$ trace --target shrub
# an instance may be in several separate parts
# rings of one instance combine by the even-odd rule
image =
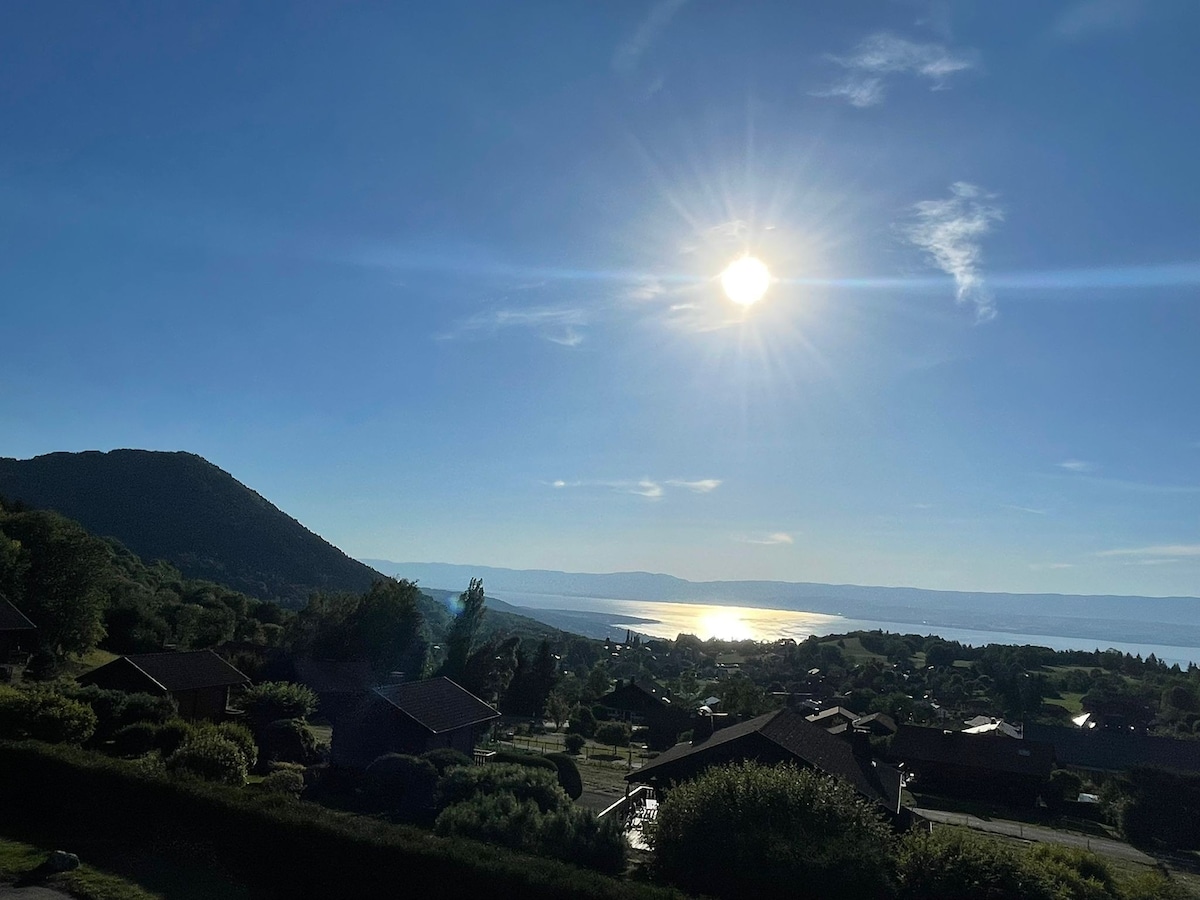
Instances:
[[[308,764],[317,760],[316,743],[315,738],[303,719],[283,719],[272,722],[258,732],[260,756],[265,761],[282,761]]]
[[[44,689],[25,692],[6,688],[0,698],[0,736],[12,738],[26,738],[52,743],[81,744],[89,740],[96,730],[97,717],[90,707],[56,692]]]
[[[431,818],[438,778],[436,769],[430,761],[405,754],[391,753],[377,758],[367,768],[364,782],[365,804],[367,808],[382,811],[390,811],[402,818],[417,818],[424,814]]]
[[[239,786],[245,784],[248,772],[243,751],[235,744],[215,732],[206,730],[197,733],[188,738],[166,761],[167,770],[172,774],[193,776],[209,781]]]
[[[437,771],[438,776],[443,775],[448,768],[455,766],[465,766],[473,764],[473,760],[465,754],[452,748],[439,748],[422,754],[420,758],[431,763]]]
[[[240,724],[232,722],[225,722],[216,726],[215,730],[219,735],[232,743],[239,748],[245,760],[247,769],[252,770],[256,766],[258,759],[258,749],[253,736],[248,728]]]
[[[557,767],[557,773],[559,784],[572,800],[577,800],[583,793],[583,784],[579,770],[574,760],[569,755],[558,753],[553,753],[544,756]]]
[[[571,800],[559,785],[557,771],[548,760],[550,770],[502,763],[451,769],[437,783],[437,805],[443,809],[454,804],[469,801],[481,796],[509,793],[519,801],[531,800],[542,812],[569,807]]]
[[[586,743],[586,739],[582,734],[576,733],[568,733],[564,739],[565,750],[572,755],[577,755],[581,753]]]
[[[876,810],[847,785],[817,771],[790,766],[764,767],[751,762],[711,769],[690,782],[674,787],[660,804],[653,834],[654,863],[661,875],[690,891],[731,898],[752,897],[870,898],[888,895],[891,887],[893,835]]]
[[[1008,898],[1015,900],[1031,900],[1049,897],[1042,883],[1032,875],[1015,851],[992,840],[958,830],[940,829],[931,835],[913,831],[902,840],[898,855],[899,900],[962,900],[969,897]]]
[[[587,810],[569,805],[560,809],[542,810],[532,799],[519,799],[511,793],[503,792],[477,796],[446,808],[437,818],[434,828],[439,835],[473,838],[538,855],[567,860],[592,868],[615,873],[624,870],[626,845],[618,824],[613,820],[601,823]]]
[[[499,763],[517,765],[557,772],[557,767],[543,755],[510,750],[498,750],[492,759],[492,765]]]
[[[135,693],[127,695],[120,713],[120,725],[127,725],[139,722],[147,722],[159,725],[164,724],[177,714],[176,706],[172,698],[168,696],[157,696],[146,693]]]
[[[124,757],[141,756],[157,748],[159,744],[159,735],[160,727],[148,722],[136,722],[119,729],[113,736],[111,751],[114,755]]]
[[[156,732],[156,745],[164,757],[169,757],[192,735],[195,729],[191,723],[179,718],[173,718],[164,723]]]
[[[270,773],[263,780],[260,785],[260,789],[267,793],[290,795],[298,798],[305,788],[304,774],[291,769],[281,769]]]
[[[600,743],[621,747],[626,747],[630,745],[631,732],[630,728],[626,723],[609,722],[599,726],[596,731],[595,740]]]
[[[280,720],[293,719],[306,719],[316,710],[318,701],[317,695],[308,687],[288,682],[264,682],[247,689],[240,702],[253,722],[263,726]]]
[[[577,734],[587,737],[592,737],[596,731],[596,717],[590,709],[581,705],[570,717],[568,721],[568,733]]]
[[[1082,780],[1078,775],[1066,770],[1059,769],[1051,772],[1049,779],[1042,789],[1042,796],[1048,808],[1055,812],[1061,810],[1066,802],[1076,800],[1082,786]]]

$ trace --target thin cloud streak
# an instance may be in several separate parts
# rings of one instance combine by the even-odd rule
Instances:
[[[585,340],[580,330],[588,325],[587,317],[583,309],[566,307],[534,307],[523,309],[499,309],[482,312],[461,320],[448,332],[438,335],[439,339],[450,340],[472,334],[496,334],[503,330],[515,328],[532,330],[545,340],[567,347],[576,347]]]
[[[1095,556],[1108,558],[1117,557],[1153,557],[1165,562],[1167,557],[1174,560],[1181,559],[1200,558],[1200,544],[1172,544],[1170,545],[1159,545],[1136,548],[1121,548],[1097,552]]]
[[[1086,461],[1075,459],[1069,459],[1056,464],[1061,468],[1074,472],[1089,472],[1093,471],[1098,467],[1094,464]]]
[[[734,538],[737,542],[756,545],[769,546],[790,545],[794,544],[794,539],[790,533],[784,532],[774,532],[755,536],[741,536]]]
[[[707,494],[717,489],[722,483],[722,479],[704,479],[691,481],[679,479],[656,480],[648,478],[635,480],[574,480],[570,481],[559,479],[549,483],[554,489],[586,488],[607,490],[623,494],[630,494],[652,500],[658,500],[665,496],[668,488],[682,490],[697,494]]]
[[[1003,220],[1003,210],[984,202],[988,197],[977,186],[964,182],[951,184],[951,195],[948,199],[921,201],[914,208],[915,221],[903,228],[902,233],[909,242],[927,253],[932,263],[955,279],[957,303],[974,305],[978,322],[990,321],[996,314],[991,293],[986,287],[981,273],[982,249],[981,240],[990,232],[993,223]]]
[[[926,80],[932,90],[945,90],[950,76],[976,67],[975,53],[956,51],[938,43],[919,43],[885,32],[879,32],[862,40],[848,56],[829,56],[831,61],[847,70],[846,78],[832,85],[811,93],[815,96],[843,99],[859,109],[881,104],[886,96],[886,81],[889,76],[908,75]]]
[[[657,0],[651,7],[650,11],[630,36],[616,47],[612,60],[612,68],[619,74],[627,77],[634,74],[643,56],[658,38],[678,12],[686,5],[687,0]]]

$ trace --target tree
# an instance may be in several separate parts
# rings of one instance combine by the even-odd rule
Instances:
[[[628,724],[616,722],[608,722],[600,725],[595,731],[595,741],[617,747],[625,747],[629,746],[631,735],[631,730]]]
[[[58,657],[90,651],[104,637],[103,612],[107,601],[108,575],[108,544],[89,534],[77,524],[52,512],[32,511],[4,515],[0,522],[10,542],[15,539],[28,554],[19,595],[23,597],[22,611],[36,623],[41,644]],[[11,557],[10,547],[4,552]]]
[[[472,646],[477,635],[483,618],[485,597],[482,579],[472,578],[468,590],[462,593],[459,598],[460,607],[447,636],[447,656],[440,673],[453,680],[459,680],[465,671]]]
[[[241,700],[241,705],[252,722],[261,725],[282,719],[307,718],[315,711],[318,701],[317,695],[306,686],[289,682],[264,682],[246,689]]]
[[[166,761],[167,770],[173,773],[194,776],[205,780],[238,786],[244,785],[247,779],[248,769],[243,751],[234,743],[214,731],[201,730],[184,742]]]
[[[548,697],[546,705],[546,712],[554,723],[556,730],[561,730],[563,723],[567,721],[570,715],[573,705],[564,693],[555,688]]]
[[[887,896],[891,888],[893,835],[877,811],[847,785],[816,771],[792,766],[766,767],[748,762],[710,769],[696,779],[674,787],[661,803],[652,837],[654,864],[664,877],[689,891],[731,898],[869,898]]]

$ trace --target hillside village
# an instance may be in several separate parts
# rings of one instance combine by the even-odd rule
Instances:
[[[95,803],[132,804],[163,824],[158,837],[130,830],[126,839],[187,866],[161,838],[205,804],[240,828],[318,829],[354,843],[359,822],[369,822],[398,860],[414,853],[450,854],[474,841],[558,861],[566,870],[520,870],[493,856],[478,877],[518,879],[526,889],[644,893],[647,881],[692,890],[665,837],[688,791],[717,789],[713,778],[758,778],[756,766],[791,775],[796,790],[818,777],[839,791],[831,816],[865,817],[873,824],[860,840],[879,844],[875,888],[889,896],[933,896],[910,860],[953,856],[964,841],[1043,884],[1049,852],[1059,867],[1106,866],[1076,849],[1080,841],[1143,869],[1136,878],[1164,896],[1189,896],[1191,853],[1200,849],[1200,739],[1200,672],[1109,651],[1061,652],[1029,646],[970,647],[930,637],[873,631],[764,643],[647,638],[630,630],[600,642],[489,609],[483,583],[475,580],[457,598],[382,576],[360,592],[313,592],[299,608],[251,597],[218,583],[189,579],[165,561],[149,566],[113,538],[99,538],[60,514],[5,500],[0,520],[0,835],[58,846],[69,838],[81,857],[116,865],[109,829]],[[231,882],[261,887],[262,874],[232,852],[228,840],[192,824],[190,833],[225,867]],[[1038,835],[1038,853],[1013,849],[957,826],[971,818]],[[52,808],[68,810],[88,828],[65,832]],[[722,889],[729,897],[764,887],[749,877]],[[340,867],[318,874],[301,865],[306,878],[354,878]],[[812,871],[814,895],[828,895],[827,873]],[[440,837],[442,850],[417,850],[421,834]],[[1110,874],[1114,897],[1134,888]],[[729,808],[729,828],[746,811]]]

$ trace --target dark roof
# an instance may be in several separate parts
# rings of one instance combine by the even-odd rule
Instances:
[[[824,729],[805,720],[803,716],[789,709],[782,709],[717,731],[703,740],[679,744],[663,753],[641,769],[626,776],[627,780],[639,782],[667,773],[674,763],[691,758],[699,762],[717,748],[757,735],[804,763],[845,781],[866,797],[892,811],[899,809],[900,778],[899,771],[856,755],[850,742],[827,733]]]
[[[975,734],[902,724],[892,739],[890,754],[895,759],[910,762],[936,763],[989,771],[1045,777],[1053,767],[1055,753],[1052,744],[1034,739],[1019,739],[1000,734]]]
[[[821,725],[831,725],[835,724],[833,720],[839,718],[845,720],[846,723],[850,723],[859,718],[858,714],[852,711],[839,706],[834,706],[813,714],[810,714],[806,717],[808,721]]]
[[[249,683],[250,679],[214,652],[207,649],[198,651],[149,653],[125,656],[80,677],[79,681],[86,683],[104,670],[117,665],[131,666],[168,692],[184,691],[205,688]]]
[[[21,631],[36,630],[36,626],[18,609],[10,602],[0,596],[0,631]]]
[[[405,683],[376,688],[374,693],[433,733],[443,733],[498,718],[499,713],[483,701],[448,678],[440,677],[422,681]]]
[[[1090,729],[1029,724],[1024,727],[1026,739],[1032,738],[1053,744],[1058,764],[1098,770],[1123,771],[1138,766],[1148,766],[1200,773],[1200,741],[1176,739],[1162,736],[1136,734],[1126,730],[1096,728]]]
[[[599,698],[598,703],[610,708],[639,712],[646,708],[661,705],[670,706],[673,701],[671,691],[649,679],[638,678],[619,684],[609,693]]]

